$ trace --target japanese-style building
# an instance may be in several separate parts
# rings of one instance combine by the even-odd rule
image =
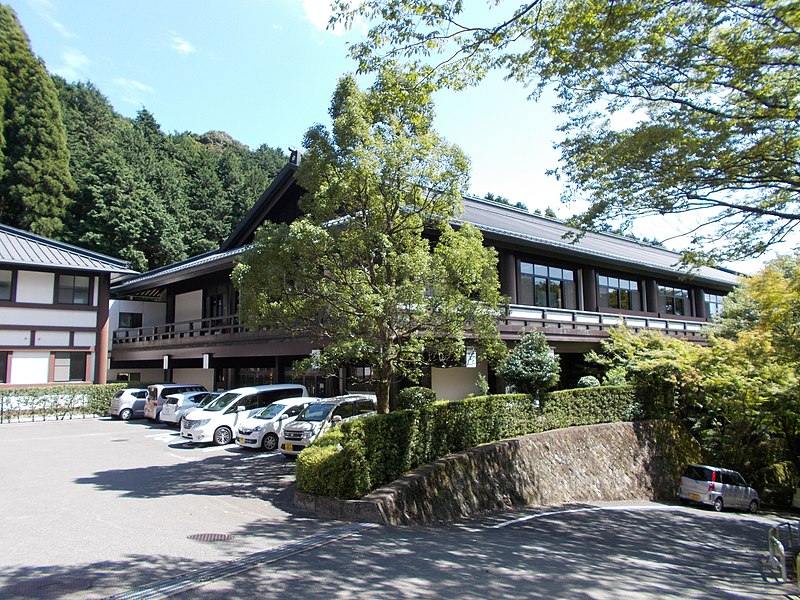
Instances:
[[[583,355],[607,337],[609,328],[624,322],[634,329],[656,329],[668,335],[702,340],[701,329],[720,308],[723,298],[738,281],[735,272],[702,266],[688,273],[681,268],[679,253],[618,235],[586,233],[574,244],[563,238],[570,229],[560,221],[474,197],[465,197],[460,222],[470,222],[483,232],[485,243],[498,250],[501,291],[511,299],[510,315],[499,325],[503,339],[512,344],[524,329],[541,331],[562,361],[562,380],[568,383],[580,376]],[[290,337],[270,330],[248,331],[238,320],[236,295],[229,278],[236,261],[252,241],[255,231],[264,221],[289,222],[301,215],[297,203],[303,193],[294,176],[298,164],[288,163],[219,250],[132,277],[112,287],[112,320],[118,317],[112,341],[110,378],[137,380],[169,379],[196,382],[218,390],[246,384],[290,381],[292,361],[307,357],[316,345],[314,340]],[[439,398],[455,399],[477,391],[475,383],[481,373],[497,386],[485,363],[432,370],[426,383],[435,389]],[[342,373],[337,383],[323,378],[304,380],[318,394],[335,393],[348,386],[348,374]],[[361,377],[367,367],[351,367]]]

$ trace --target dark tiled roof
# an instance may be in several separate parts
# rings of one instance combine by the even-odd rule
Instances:
[[[128,263],[122,260],[60,242],[0,224],[0,264],[35,267],[60,268],[85,271],[132,274],[136,272],[128,268]]]
[[[575,244],[563,236],[572,230],[559,220],[528,213],[519,209],[472,197],[465,197],[462,220],[474,224],[490,239],[517,240],[523,245],[546,248],[569,255],[574,260],[586,259],[622,269],[634,267],[649,271],[657,271],[677,278],[688,274],[680,264],[681,254],[664,248],[617,235],[586,232]],[[698,280],[722,284],[728,287],[738,282],[738,275],[728,270],[708,267],[699,267],[690,272],[690,276]]]

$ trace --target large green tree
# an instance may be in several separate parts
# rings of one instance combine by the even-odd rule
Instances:
[[[469,224],[453,227],[468,178],[468,159],[457,146],[450,145],[431,128],[434,114],[431,98],[432,87],[413,73],[402,75],[394,69],[380,70],[374,83],[366,92],[359,89],[352,75],[340,78],[331,103],[332,131],[318,125],[307,132],[304,142],[306,153],[296,176],[307,192],[300,202],[304,216],[290,224],[265,224],[256,235],[254,246],[235,269],[233,278],[240,295],[242,317],[249,327],[271,326],[317,339],[322,347],[319,366],[370,365],[377,388],[379,412],[389,411],[390,384],[402,376],[417,379],[424,360],[457,361],[464,356],[466,331],[472,342],[491,358],[504,352],[496,326],[505,306],[499,292],[496,251],[483,246],[481,233]]]
[[[375,69],[385,60],[405,59],[427,65],[438,84],[457,87],[475,83],[493,69],[534,88],[533,98],[552,85],[560,100],[555,109],[564,115],[561,172],[567,176],[566,198],[590,200],[590,208],[574,220],[581,228],[627,229],[638,216],[691,212],[699,224],[692,232],[694,243],[686,258],[699,262],[755,256],[791,235],[800,222],[800,127],[796,118],[800,110],[800,4],[774,0],[537,0],[520,4],[498,0],[485,3],[491,10],[458,0],[340,0],[335,20],[351,23],[358,15],[373,21],[366,40],[352,49],[362,69]],[[609,118],[617,112],[627,117],[614,125]]]
[[[11,8],[0,4],[0,116],[0,218],[1,222],[51,237],[61,237],[74,183],[69,170],[69,153],[56,90],[43,64],[32,53],[29,41]]]

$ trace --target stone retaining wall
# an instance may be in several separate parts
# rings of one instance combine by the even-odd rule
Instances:
[[[664,421],[601,424],[550,431],[485,445],[445,457],[369,494],[360,500],[338,500],[297,492],[294,499],[297,506],[331,518],[399,525],[425,525],[452,521],[480,513],[525,506],[586,502],[635,500],[661,500],[674,498],[681,470],[687,463],[700,461],[700,447],[687,432],[675,423]]]

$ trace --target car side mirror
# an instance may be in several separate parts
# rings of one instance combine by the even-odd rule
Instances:
[[[342,417],[340,415],[336,415],[332,417],[332,422],[334,425],[338,425],[342,421]]]
[[[241,405],[238,405],[240,406],[237,406],[237,412],[241,412],[245,410],[245,406]]]

